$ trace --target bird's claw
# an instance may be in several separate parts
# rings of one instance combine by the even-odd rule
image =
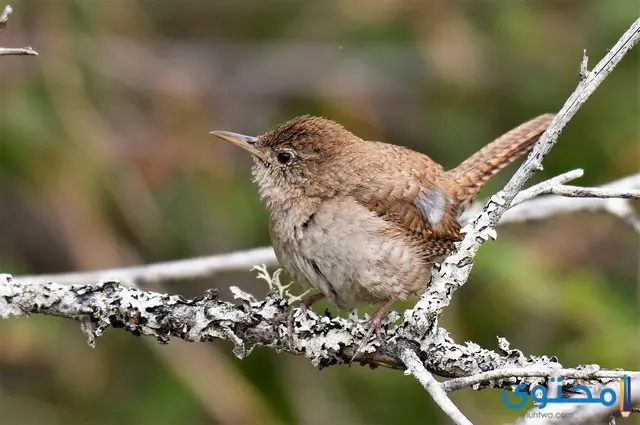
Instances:
[[[293,335],[294,335],[293,329],[294,325],[296,307],[290,307],[287,316],[287,325],[288,339],[289,347],[292,349],[294,345]],[[318,294],[311,295],[301,299],[299,305],[302,315],[305,315],[310,306],[317,301],[325,297],[322,293],[316,293]]]
[[[375,337],[372,342],[378,340],[382,345],[383,341],[381,333],[381,329],[382,319],[375,314],[365,325],[367,327],[367,331],[364,336],[360,344],[354,353],[350,361],[351,364],[361,352],[364,347],[369,341],[369,340],[375,332]]]

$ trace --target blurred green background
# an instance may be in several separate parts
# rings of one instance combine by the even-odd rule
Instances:
[[[418,149],[450,169],[501,133],[538,114],[557,111],[576,85],[582,50],[586,48],[593,67],[639,14],[637,0],[533,1],[274,1],[51,0],[11,2],[15,12],[0,37],[0,46],[33,45],[40,57],[0,57],[0,270],[14,274],[59,272],[128,265],[239,250],[268,244],[267,215],[250,180],[249,155],[206,134],[216,128],[257,135],[298,114],[320,114],[338,121],[363,138],[388,141]],[[449,423],[415,380],[396,371],[355,366],[315,370],[306,359],[259,348],[243,362],[232,357],[228,343],[190,344],[175,340],[165,347],[112,329],[91,350],[76,323],[52,317],[0,321],[0,424],[339,424],[408,424]],[[640,369],[638,234],[609,215],[580,214],[534,223],[501,227],[499,239],[482,247],[468,285],[458,292],[442,323],[459,342],[470,340],[495,349],[497,335],[504,336],[525,353],[557,355],[565,367],[592,362],[608,368]],[[536,180],[582,166],[587,173],[577,184],[598,185],[639,171],[639,51],[636,46],[569,124]],[[525,412],[504,408],[499,391],[462,390],[452,398],[476,424],[502,423]],[[260,297],[268,288],[249,271],[195,282],[177,282],[155,290],[194,295],[213,285],[227,296],[232,283]],[[516,168],[512,167],[492,180],[484,195],[500,187]]]

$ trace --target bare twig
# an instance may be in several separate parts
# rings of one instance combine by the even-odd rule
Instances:
[[[552,194],[565,197],[582,198],[625,199],[640,199],[640,190],[631,189],[629,188],[621,189],[604,187],[598,188],[570,186],[563,184],[580,177],[585,173],[582,169],[577,169],[552,178],[535,185],[527,189],[520,191],[511,203],[512,207],[543,194]]]
[[[601,188],[594,188],[565,185],[558,185],[549,189],[549,193],[569,197],[607,198],[609,199],[613,198],[626,199],[640,199],[640,190],[621,190]]]
[[[542,182],[519,192],[512,202],[511,206],[517,205],[543,194],[550,194],[553,188],[581,177],[584,175],[584,170],[580,169],[576,169],[562,174]]]
[[[414,376],[431,396],[436,403],[449,417],[455,425],[473,425],[449,398],[439,382],[424,367],[422,363],[413,350],[409,348],[403,348],[400,352],[400,357],[406,366],[408,372]]]
[[[604,199],[600,198],[584,199],[575,199],[554,195],[548,195],[529,200],[508,210],[500,220],[500,224],[516,223],[530,221],[547,219],[555,216],[577,212],[606,212],[621,218],[640,233],[640,227],[635,219],[635,213],[628,200],[620,199]],[[620,190],[640,189],[640,174],[635,174],[605,185],[601,188]],[[469,214],[474,213],[470,210]]]
[[[22,48],[10,48],[0,47],[0,56],[11,55],[39,55],[31,46],[27,46]],[[12,7],[7,4],[0,15],[0,31],[6,27],[9,17],[13,11]]]
[[[519,367],[493,370],[466,377],[456,378],[443,382],[442,386],[445,391],[450,392],[458,390],[488,381],[524,377],[549,377],[557,375],[567,378],[584,379],[620,378],[626,375],[631,376],[638,375],[640,378],[640,372],[619,370],[603,370],[597,365],[590,365],[580,368],[573,368],[559,369],[555,367]]]
[[[589,76],[588,63],[588,57],[586,53],[586,49],[583,50],[583,55],[582,60],[580,66],[580,70],[579,75],[581,80],[585,80]]]
[[[143,285],[165,282],[186,280],[211,277],[219,273],[235,271],[249,271],[257,264],[276,265],[277,261],[272,247],[262,247],[253,249],[211,256],[193,258],[182,260],[155,263],[146,265],[93,271],[46,275],[22,276],[19,280],[34,282],[43,282],[54,281],[61,284],[79,284],[109,279],[117,280],[129,284]]]
[[[0,56],[17,55],[38,55],[38,54],[33,48],[29,46],[26,46],[22,48],[8,48],[0,47]]]

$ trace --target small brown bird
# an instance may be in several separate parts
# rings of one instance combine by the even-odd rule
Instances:
[[[331,120],[310,116],[300,116],[282,124],[262,136],[254,137],[223,131],[210,132],[250,152],[254,157],[253,177],[259,188],[260,197],[266,202],[270,218],[270,236],[278,260],[298,282],[305,282],[321,292],[303,299],[302,309],[325,297],[338,308],[347,310],[360,303],[383,303],[368,323],[368,332],[363,341],[367,342],[373,331],[379,337],[381,322],[394,300],[421,296],[428,283],[432,264],[443,259],[462,238],[459,218],[489,178],[529,150],[548,126],[554,115],[545,114],[531,120],[501,136],[449,172],[425,155],[400,146],[363,140]],[[288,324],[292,336],[293,313],[291,309]]]

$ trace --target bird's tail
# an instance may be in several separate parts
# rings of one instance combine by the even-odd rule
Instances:
[[[484,147],[449,172],[459,184],[461,189],[457,195],[459,200],[462,204],[470,203],[487,181],[494,175],[531,149],[535,143],[546,129],[555,115],[551,114],[545,114],[532,119],[509,131]]]

